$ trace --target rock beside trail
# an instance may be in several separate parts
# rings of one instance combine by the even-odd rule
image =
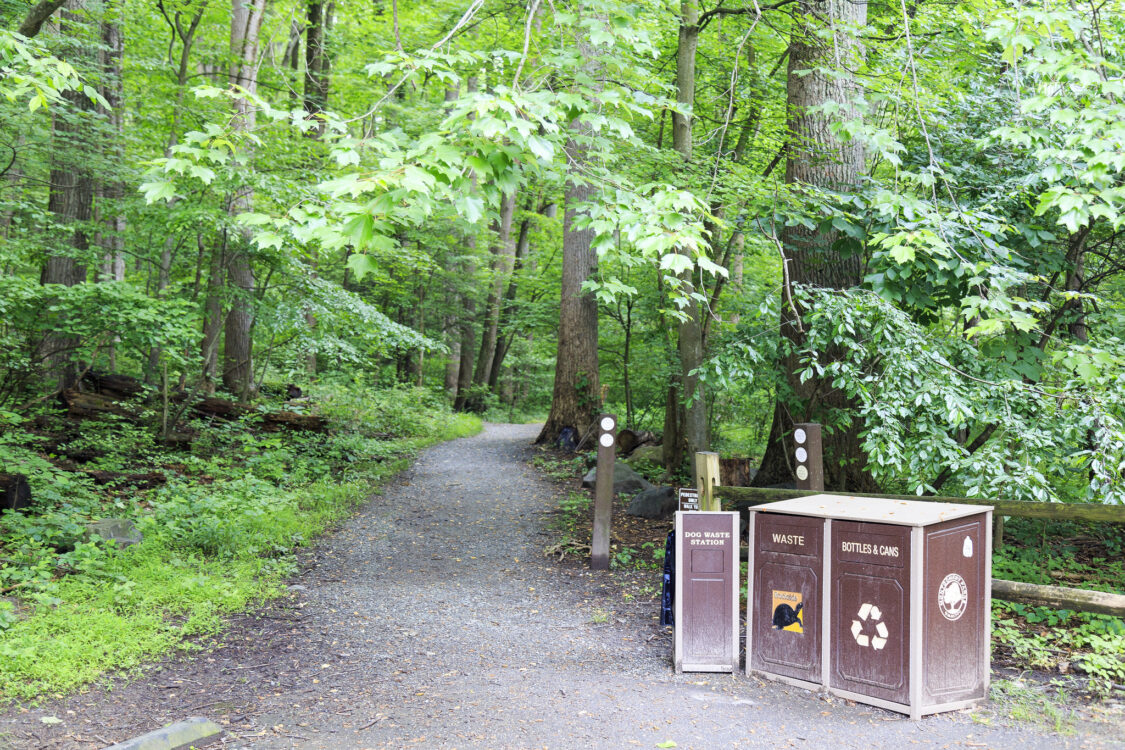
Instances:
[[[119,549],[140,543],[143,539],[143,535],[136,527],[132,520],[124,519],[112,519],[112,518],[86,524],[87,534],[88,539],[95,535],[106,541],[113,540]]]
[[[674,489],[670,487],[655,487],[636,494],[625,512],[630,515],[648,519],[665,520],[671,519],[678,506],[678,497]]]
[[[660,445],[646,445],[636,447],[628,458],[628,462],[644,461],[658,465],[662,464],[663,458],[663,447]]]
[[[614,493],[632,493],[650,489],[654,486],[621,460],[614,463],[614,472],[613,483]],[[586,488],[593,488],[596,483],[596,466],[583,477],[581,487]]]

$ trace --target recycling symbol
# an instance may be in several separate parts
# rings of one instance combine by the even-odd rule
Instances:
[[[851,632],[857,643],[862,647],[871,647],[878,651],[885,647],[889,633],[887,626],[882,620],[882,613],[878,607],[868,603],[863,603],[857,615],[859,619],[852,619]],[[868,623],[873,623],[876,635],[870,637],[865,631]]]

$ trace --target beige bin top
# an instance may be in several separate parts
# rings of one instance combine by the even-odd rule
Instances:
[[[752,506],[750,510],[863,522],[868,522],[910,526],[926,526],[993,510],[992,506],[916,501],[836,495],[820,494]]]

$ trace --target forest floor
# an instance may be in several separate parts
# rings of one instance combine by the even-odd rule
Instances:
[[[290,581],[290,595],[232,619],[217,643],[67,697],[5,707],[0,715],[0,748],[98,748],[189,716],[208,716],[224,727],[223,748],[377,748],[778,747],[897,748],[908,746],[1015,748],[1125,748],[1125,721],[1119,704],[1084,702],[1061,691],[1045,711],[1040,703],[1029,709],[1023,693],[1003,692],[982,709],[938,715],[914,723],[897,714],[733,674],[673,674],[670,630],[659,625],[655,585],[638,595],[633,574],[593,574],[577,563],[543,555],[553,536],[551,521],[566,490],[530,467],[535,426],[489,425],[481,435],[433,446],[345,523],[303,554],[301,572]]]

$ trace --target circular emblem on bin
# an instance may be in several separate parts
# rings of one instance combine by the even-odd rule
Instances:
[[[947,620],[956,621],[964,614],[967,606],[967,586],[963,578],[959,574],[951,573],[942,580],[938,592],[938,606],[941,613]]]

